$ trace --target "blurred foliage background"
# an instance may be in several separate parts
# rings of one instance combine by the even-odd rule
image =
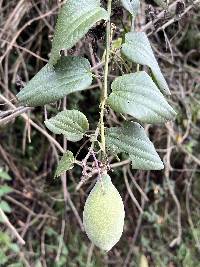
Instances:
[[[120,242],[107,254],[92,246],[83,231],[82,222],[82,211],[85,200],[95,181],[95,177],[88,179],[83,183],[81,171],[78,167],[67,173],[67,203],[64,202],[61,179],[53,179],[59,154],[55,147],[46,137],[43,123],[45,115],[49,117],[62,108],[62,102],[42,108],[36,108],[28,112],[28,116],[20,116],[0,128],[0,206],[27,244],[21,246],[2,222],[0,225],[0,266],[20,267],[24,266],[43,267],[111,267],[137,267],[196,267],[200,266],[200,64],[200,10],[199,1],[168,1],[171,8],[167,8],[158,1],[141,1],[141,11],[136,20],[136,30],[147,30],[152,46],[172,93],[168,100],[177,111],[178,115],[174,122],[164,125],[144,126],[166,166],[165,171],[133,171],[126,162],[126,156],[122,155],[120,160],[125,160],[124,165],[120,165],[116,158],[111,157],[111,176],[125,203],[126,217],[124,232]],[[44,65],[48,60],[57,14],[62,1],[56,0],[18,0],[0,1],[0,116],[18,104],[14,96]],[[110,82],[124,70],[124,63],[115,53],[123,41],[125,32],[131,29],[131,20],[130,16],[121,6],[119,1],[113,0],[112,20],[113,26],[113,59],[110,65]],[[86,91],[67,96],[67,108],[77,108],[86,114],[94,130],[99,116],[99,104],[101,79],[99,79]],[[105,27],[104,23],[99,23],[68,53],[87,57],[93,65],[100,62],[104,51]],[[122,119],[108,109],[106,119],[107,126],[121,123]],[[72,144],[68,143],[68,148],[76,154],[83,143]],[[86,143],[77,159],[83,159],[89,150]],[[144,212],[140,213],[135,204],[134,196]],[[101,76],[103,69],[99,68],[96,73]],[[56,137],[62,146],[63,142],[61,137]],[[107,1],[101,1],[104,6]]]

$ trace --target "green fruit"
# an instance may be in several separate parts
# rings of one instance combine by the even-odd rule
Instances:
[[[89,238],[95,245],[104,250],[109,251],[119,240],[123,232],[124,218],[125,215],[123,202],[119,193],[113,184],[112,184],[110,176],[105,173],[100,180],[99,178],[94,187],[90,193],[86,201],[83,214],[83,221],[86,233]]]
[[[148,267],[149,266],[148,263],[147,259],[145,255],[142,255],[140,259],[140,265],[138,266],[143,267]]]

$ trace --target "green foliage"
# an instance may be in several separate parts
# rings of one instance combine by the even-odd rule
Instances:
[[[65,153],[64,154],[59,162],[59,163],[56,170],[55,177],[57,177],[64,173],[64,172],[69,170],[73,168],[74,166],[74,162],[75,160],[72,152],[70,151],[68,151]]]
[[[2,200],[0,202],[0,207],[3,211],[7,213],[11,213],[12,210],[10,206],[6,201]]]
[[[147,136],[144,129],[139,123],[125,121],[121,127],[113,127],[105,129],[105,111],[107,103],[115,111],[133,116],[134,119],[149,123],[163,123],[174,118],[176,114],[157,87],[149,75],[143,71],[124,75],[115,79],[112,85],[112,94],[108,97],[109,60],[113,61],[110,56],[111,40],[111,28],[110,17],[112,9],[112,1],[108,0],[108,12],[100,7],[100,0],[68,0],[62,7],[58,18],[49,62],[25,87],[17,96],[22,104],[33,106],[45,105],[56,101],[74,92],[86,89],[92,84],[91,66],[88,60],[76,56],[60,57],[60,51],[72,48],[96,22],[102,19],[108,20],[106,34],[105,64],[104,74],[103,78],[102,95],[100,102],[100,121],[95,121],[96,129],[92,129],[92,134],[88,136],[91,145],[86,157],[82,162],[82,175],[87,177],[87,171],[94,167],[99,174],[99,178],[86,201],[83,217],[84,225],[88,236],[94,244],[104,250],[110,250],[118,241],[122,234],[124,221],[124,208],[120,195],[112,183],[109,176],[104,174],[109,168],[107,161],[109,153],[114,154],[122,153],[130,157],[133,169],[154,170],[162,170],[164,166],[153,145]],[[153,76],[161,91],[166,94],[170,94],[168,86],[155,57],[149,41],[145,33],[139,32],[126,33],[125,42],[122,46],[122,53],[131,61],[138,64],[146,65],[151,69]],[[55,134],[62,134],[70,141],[75,142],[80,141],[89,129],[89,124],[85,115],[77,110],[66,110],[45,121],[46,127]],[[72,153],[68,151],[63,155],[56,171],[56,177],[72,168],[76,162]],[[139,8],[139,1],[123,0],[122,4],[133,16],[133,22]],[[60,261],[56,266],[61,266],[67,262],[68,249],[64,245]],[[113,51],[118,50],[123,39],[118,38],[117,42],[113,44]],[[92,165],[87,166],[87,162],[91,155],[94,159]],[[55,251],[55,246],[48,246],[49,255]],[[80,151],[84,148],[85,142]]]
[[[89,124],[87,119],[84,114],[79,111],[75,110],[66,110],[59,113],[54,117],[50,119],[45,121],[45,124],[47,128],[51,131],[56,134],[62,134],[70,141],[76,142],[82,139],[85,133],[89,128]]]
[[[12,192],[12,188],[10,186],[6,185],[2,185],[0,188],[0,197],[1,197],[7,194]]]
[[[199,125],[200,121],[199,96],[199,55],[198,50],[200,46],[199,31],[200,22],[198,9],[196,5],[189,12],[185,24],[183,19],[168,26],[166,33],[172,44],[175,63],[164,66],[164,74],[169,77],[172,70],[170,83],[173,87],[173,99],[168,102],[174,104],[179,112],[178,119],[170,126],[171,130],[159,125],[145,127],[149,131],[150,138],[159,149],[161,155],[170,154],[170,178],[181,207],[182,239],[181,244],[170,249],[169,245],[177,234],[177,218],[176,207],[167,187],[163,171],[143,172],[131,170],[137,183],[146,194],[149,200],[145,205],[145,209],[140,222],[140,216],[129,196],[125,185],[123,181],[122,164],[116,163],[113,152],[107,154],[108,160],[111,164],[113,181],[125,201],[126,219],[123,236],[115,248],[108,254],[94,247],[90,264],[86,265],[90,245],[86,235],[80,231],[77,221],[78,215],[82,213],[83,202],[94,182],[93,177],[86,177],[86,183],[82,174],[82,169],[74,164],[75,168],[67,174],[67,185],[69,196],[74,206],[70,207],[70,202],[64,203],[60,179],[52,179],[56,160],[55,151],[44,136],[31,127],[31,143],[26,142],[26,128],[22,119],[17,119],[15,124],[11,123],[6,127],[1,127],[1,134],[0,165],[5,165],[13,177],[13,182],[6,172],[0,172],[5,179],[1,180],[2,188],[5,184],[16,189],[10,198],[20,202],[29,209],[30,213],[12,202],[12,213],[7,215],[20,234],[25,233],[26,246],[20,247],[20,255],[27,263],[22,263],[13,250],[8,249],[6,253],[7,263],[3,263],[4,259],[0,256],[0,267],[23,267],[27,265],[38,267],[46,266],[51,267],[106,267],[110,266],[121,267],[131,251],[133,253],[127,265],[131,267],[139,267],[139,257],[143,254],[147,256],[150,267],[199,267],[199,254],[197,241],[200,237],[199,202],[200,183],[199,168],[193,161],[193,156],[199,157]],[[24,80],[31,76],[44,63],[30,54],[29,50],[47,59],[55,13],[43,19],[35,21],[21,33],[16,44],[28,50],[11,49],[2,66],[2,84],[8,85],[12,92],[16,92],[14,80],[16,74]],[[90,129],[82,142],[74,143],[68,142],[66,147],[76,154],[83,143],[84,148],[78,153],[79,165],[86,154],[93,140],[100,140],[100,136],[93,136],[99,119],[99,105],[100,91],[97,87],[97,83],[94,79],[94,84],[91,90],[75,92],[67,96],[67,109],[77,109],[82,111],[87,117],[90,124]],[[112,54],[109,65],[109,84],[114,80],[113,84],[118,81],[117,75],[136,71],[136,65],[125,58],[120,58],[120,48],[123,42],[125,33],[129,28],[132,19],[130,15],[118,16],[120,10],[116,10],[119,0],[113,0],[112,16],[111,21],[117,27],[112,27]],[[9,28],[12,28],[13,37],[25,22],[30,20],[40,12],[44,14],[54,8],[57,1],[40,1],[29,1],[35,5],[29,12],[25,6],[26,14],[24,19],[23,13],[17,17],[20,23],[18,27],[8,27],[4,34],[4,39],[9,41]],[[104,121],[107,127],[122,126],[124,118],[113,111],[122,112],[130,98],[123,97],[115,103],[106,109]],[[169,46],[167,50],[162,31],[157,34],[151,34],[151,38],[160,51],[167,51],[159,56],[163,63],[167,62],[163,58],[170,55]],[[88,41],[91,37],[79,42],[77,49],[73,48],[68,54],[74,53],[89,56]],[[8,18],[17,1],[2,1],[2,24],[5,12]],[[31,119],[40,126],[44,116],[42,108],[36,108],[31,114]],[[49,119],[61,110],[61,101],[55,104],[46,106]],[[129,184],[133,194],[140,204],[142,197],[133,183],[131,176],[127,172]],[[95,155],[99,164],[99,168],[106,167],[101,157],[101,149],[96,141],[94,148]],[[98,172],[91,154],[86,169],[89,175]],[[98,40],[97,58],[96,62],[101,62],[103,51],[103,40]],[[191,217],[194,227],[190,226],[188,212],[185,206],[186,194],[188,194]],[[140,229],[136,242],[132,245],[132,240],[137,222],[141,224]],[[63,241],[61,255],[57,264],[55,261],[61,237]],[[166,10],[163,24],[171,19],[175,12]],[[3,194],[1,207],[8,211],[7,195]],[[98,70],[99,80],[104,83],[103,64]],[[65,218],[66,224],[64,237],[60,235],[61,231],[61,222]],[[167,150],[166,141],[169,134],[177,139],[171,139],[171,146]],[[152,87],[148,97],[152,102],[152,106],[158,106],[158,101],[153,103],[152,95],[154,91]],[[118,161],[127,159],[126,151],[119,155]],[[62,136],[52,136],[62,145]],[[76,188],[81,178],[81,190],[76,192]],[[134,121],[136,117],[134,114],[125,118]],[[147,70],[147,67],[137,66],[138,70]],[[7,108],[2,101],[1,108],[3,112]],[[6,226],[1,223],[1,228],[6,234]],[[130,114],[135,110],[132,104],[129,108]],[[120,94],[129,95],[126,91],[120,89]],[[137,100],[138,94],[131,99],[138,104]],[[6,50],[7,45],[4,41],[2,52]],[[148,106],[142,101],[143,108],[148,110]],[[131,94],[136,88],[130,85]],[[187,9],[191,1],[185,1]],[[155,7],[156,14],[162,10]],[[144,8],[140,14],[139,22],[144,12]],[[90,33],[96,34],[96,27]],[[59,87],[54,93],[59,95]],[[123,169],[129,169],[129,165],[125,165]],[[8,97],[13,98],[9,91]],[[143,111],[138,108],[137,113]],[[195,29],[191,31],[190,25]],[[116,94],[113,89],[112,96]],[[145,116],[150,116],[148,111]],[[9,158],[4,160],[4,155]],[[7,97],[7,89],[4,96]],[[5,78],[3,71],[5,67]],[[35,211],[35,215],[30,212]]]
[[[11,262],[9,257],[7,256],[11,253],[14,255],[12,256],[17,256],[20,251],[20,250],[19,246],[15,243],[12,242],[10,237],[9,236],[7,232],[1,232],[0,230],[0,266],[5,266],[7,267],[12,266],[21,267],[24,265],[20,262],[22,261],[18,262],[18,266],[16,265],[10,264]]]
[[[148,38],[144,32],[130,32],[132,33],[127,33],[125,37],[125,42],[122,46],[122,51],[125,56],[132,61],[136,63],[138,63],[142,65],[146,65],[150,67],[155,78],[158,84],[161,91],[166,94],[170,94],[169,88],[163,75],[161,72],[160,68],[154,55],[149,41]]]
[[[4,170],[0,168],[0,179],[3,181],[9,181],[13,179],[8,175],[8,173],[4,171],[2,171]]]
[[[50,64],[55,65],[60,57],[60,50],[65,49],[69,49],[75,45],[88,31],[96,22],[102,19],[108,20],[108,16],[107,11],[100,7],[100,0],[82,0],[76,1],[72,0],[68,0],[63,6],[59,15],[54,36],[50,60]]]
[[[107,148],[111,151],[116,154],[123,152],[129,155],[129,157],[132,162],[132,167],[135,169],[155,170],[159,170],[164,168],[163,164],[158,155],[153,145],[148,138],[142,126],[137,123],[129,122],[125,122],[122,127],[114,127],[107,129],[106,136]]]
[[[155,84],[145,71],[137,72],[138,73],[124,75],[115,79],[115,80],[112,84],[112,92],[109,97],[108,102],[113,110],[131,115],[137,119],[143,122],[150,123],[161,123],[165,122],[169,120],[173,120],[176,114],[172,108],[169,105],[163,96],[160,92]]]
[[[3,201],[3,197],[5,197],[5,196],[13,191],[11,187],[6,184],[8,182],[13,179],[2,169],[0,169],[0,183],[1,181],[0,186],[0,207],[4,212],[9,213],[12,211],[12,210],[9,204],[4,200]]]
[[[57,100],[73,92],[86,89],[92,82],[92,76],[90,70],[90,64],[86,59],[77,57],[59,57],[60,50],[71,48],[88,30],[94,23],[100,19],[108,19],[108,13],[100,7],[100,2],[97,0],[82,0],[77,2],[70,0],[63,5],[59,16],[53,42],[52,51],[50,61],[28,84],[17,96],[20,102],[33,106],[48,104]],[[108,99],[108,102],[113,110],[131,115],[135,118],[143,122],[152,123],[162,123],[174,119],[176,113],[174,112],[149,76],[144,72],[138,72],[116,78],[112,85],[112,92]],[[126,33],[125,43],[122,46],[122,52],[132,61],[141,64],[146,65],[150,67],[162,92],[170,94],[168,86],[161,72],[152,50],[146,34],[141,32]],[[144,132],[140,133],[139,140],[134,136],[135,130],[129,130],[127,139],[119,145],[115,144],[114,148],[119,152],[126,152],[134,162],[133,168],[155,169],[159,169],[163,168],[159,158],[148,138],[146,137]],[[56,134],[64,134],[69,141],[75,142],[80,140],[89,128],[87,119],[82,113],[75,111],[65,111],[50,119],[45,121],[47,128]],[[139,7],[139,1],[130,1],[128,0],[121,3],[135,16]],[[135,146],[139,145],[140,149],[133,149],[134,153],[129,150],[132,145],[131,139]],[[109,145],[111,136],[107,136],[107,145],[112,151],[113,145]],[[141,151],[144,143],[148,143],[148,149]],[[121,134],[119,129],[115,127],[115,134]],[[118,138],[112,141],[119,142]],[[151,164],[148,164],[150,160]]]
[[[136,16],[138,12],[140,5],[140,1],[138,0],[121,0],[122,4],[126,10],[127,9],[133,16]]]
[[[194,267],[199,266],[199,262],[197,258],[196,260],[196,257],[195,257],[193,249],[185,245],[187,244],[183,243],[182,243],[179,249],[177,259],[181,262],[183,267]]]
[[[17,97],[21,104],[32,106],[38,106],[43,105],[54,102],[73,92],[80,91],[86,89],[92,82],[92,76],[90,70],[90,65],[89,61],[80,57],[76,57],[70,56],[68,57],[62,57],[53,68],[49,63],[39,71],[36,75],[17,95]]]

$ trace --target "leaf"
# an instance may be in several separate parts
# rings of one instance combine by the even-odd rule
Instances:
[[[57,177],[64,173],[64,172],[69,170],[73,168],[74,166],[74,162],[75,160],[72,152],[70,151],[68,151],[65,153],[64,154],[59,162],[59,163],[56,170],[55,177]]]
[[[9,204],[5,201],[0,201],[0,207],[3,211],[7,213],[11,213],[12,210]]]
[[[19,246],[15,243],[11,243],[10,245],[9,243],[9,248],[15,253],[19,253],[20,251],[20,250]],[[7,266],[10,267],[12,266],[13,267],[19,267],[21,266],[16,264],[18,263]]]
[[[7,174],[4,170],[3,172],[3,169],[0,168],[0,179],[2,180],[9,181],[13,179],[8,175],[8,172]]]
[[[1,197],[7,194],[12,192],[13,191],[12,188],[6,185],[2,185],[1,187],[0,185],[0,197]]]
[[[82,139],[84,134],[89,128],[88,120],[87,119],[85,115],[79,111],[75,110],[66,110],[57,114],[56,116],[49,119],[44,122],[47,128],[51,131],[56,134],[63,134],[69,141],[76,142]]]
[[[56,26],[55,33],[52,45],[52,49],[50,59],[50,64],[55,65],[58,60],[60,56],[60,51],[64,49],[69,49],[73,47],[88,31],[96,22],[102,19],[108,20],[108,14],[106,10],[100,7],[100,0],[68,0],[61,9],[57,22]]]
[[[121,0],[123,7],[129,11],[133,16],[136,16],[140,7],[140,1],[138,0]]]
[[[132,166],[134,169],[153,170],[159,170],[164,168],[163,164],[158,155],[153,145],[149,139],[146,135],[144,129],[140,124],[131,122],[125,122],[122,127],[112,127],[106,130],[106,143],[107,149],[111,151],[112,153],[117,154],[123,152],[129,155],[129,157],[132,162]]]
[[[167,102],[155,84],[146,72],[142,71],[133,74],[129,74],[116,78],[112,85],[112,92],[108,99],[108,103],[112,109],[120,113],[125,113],[131,115],[137,119],[143,122],[148,123],[163,123],[169,120],[173,120],[176,114],[176,113],[172,108]]]
[[[169,88],[163,75],[160,70],[159,66],[155,57],[149,41],[148,38],[144,32],[130,32],[132,33],[127,33],[125,36],[125,42],[122,46],[122,51],[125,56],[130,60],[136,63],[149,66],[151,68],[153,75],[154,75],[157,82],[161,91],[166,94],[170,95],[170,93]]]
[[[92,82],[92,76],[90,70],[90,65],[89,60],[79,57],[68,56],[70,57],[62,57],[57,64],[53,67],[48,64],[39,71],[35,76],[17,95],[18,100],[24,105],[33,106],[40,106],[54,102],[60,99],[69,94],[74,92],[83,90],[90,86]]]

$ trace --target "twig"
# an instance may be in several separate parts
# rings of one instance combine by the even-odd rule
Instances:
[[[76,187],[76,191],[79,191],[83,184],[95,175],[98,174],[98,170],[96,169],[93,170],[92,169],[90,173],[88,173],[87,179],[83,180],[82,179]],[[129,160],[125,160],[121,162],[117,162],[110,165],[110,167],[111,169],[123,166],[129,164],[130,162]]]
[[[135,179],[131,172],[130,167],[128,169],[128,173],[131,178],[133,183],[143,197],[146,201],[150,201],[149,200],[146,194],[145,193],[138,184]]]
[[[38,214],[33,211],[27,207],[22,203],[8,195],[6,195],[5,198],[7,200],[18,206],[24,210],[28,213],[34,216],[38,215],[38,217],[43,218],[51,218],[53,220],[57,220],[57,218],[53,216],[46,214]]]
[[[0,111],[0,117],[1,119],[7,117],[5,116],[9,116],[15,112],[20,110],[24,108],[25,107],[21,106],[15,109],[12,109],[4,111]]]
[[[124,262],[124,263],[123,267],[126,267],[130,261],[130,258],[132,254],[134,251],[134,246],[138,236],[140,229],[142,221],[143,215],[143,213],[140,213],[139,217],[137,221],[137,225],[135,230],[134,233],[130,246],[130,249]],[[145,192],[147,192],[149,183],[149,173],[148,171],[146,178]],[[141,207],[144,212],[144,210],[146,202],[144,197],[141,195],[142,200],[141,201]]]
[[[24,107],[15,111],[10,115],[2,119],[0,119],[0,125],[4,125],[8,123],[17,117],[24,113],[26,113],[26,112],[31,110],[33,108],[28,107]]]
[[[46,256],[45,243],[45,229],[42,233],[41,240],[41,252],[42,256],[43,264],[44,267],[47,267],[46,258],[45,260]]]
[[[176,238],[171,242],[169,246],[172,247],[173,247],[176,245],[180,245],[182,238],[182,233],[181,216],[181,207],[178,199],[176,195],[175,194],[174,189],[169,178],[170,166],[170,161],[171,149],[170,150],[171,143],[171,139],[170,134],[168,134],[167,141],[167,146],[168,148],[166,156],[166,161],[165,176],[170,193],[172,195],[172,199],[173,198],[177,208],[177,220],[178,234]]]
[[[143,213],[143,211],[137,200],[133,194],[129,184],[128,181],[127,175],[127,171],[125,167],[123,169],[123,173],[126,186],[129,194],[134,203],[140,212],[141,213]]]
[[[78,222],[82,232],[86,231],[84,229],[83,223],[80,217],[76,208],[73,203],[69,194],[68,195],[68,201],[71,208]]]
[[[15,228],[10,222],[8,219],[8,218],[5,214],[1,208],[0,209],[0,216],[2,217],[3,221],[6,225],[11,231],[18,240],[21,245],[25,245],[25,242],[19,234]]]
[[[161,30],[165,30],[166,28],[178,20],[177,19],[176,17],[174,18],[173,18],[166,22],[163,26],[159,27],[156,31],[156,33]],[[200,3],[200,0],[197,0],[195,1],[184,10],[184,12],[179,15],[179,19],[181,18],[187,13],[195,6],[193,5],[198,5],[196,4]]]
[[[110,165],[111,168],[115,168],[130,164],[132,162],[129,160],[125,160],[123,161],[114,163]]]
[[[46,13],[34,18],[30,20],[26,23],[24,25],[16,34],[8,46],[5,52],[0,58],[0,62],[1,64],[3,60],[7,55],[12,48],[12,46],[13,46],[20,35],[24,30],[25,29],[29,26],[34,22],[41,19],[46,17],[50,15],[60,7],[57,6],[55,7],[51,10],[47,12]]]
[[[29,118],[26,114],[21,114],[21,115],[25,121],[28,121],[29,119],[30,124],[36,129],[40,132],[51,142],[56,146],[61,153],[62,153],[66,152],[64,150],[58,142],[50,135],[49,135],[47,131],[46,131],[30,119]],[[1,99],[11,107],[11,108],[16,109],[15,105],[14,105],[6,98],[2,95],[0,93],[0,99]]]
[[[16,44],[12,44],[12,46],[24,51],[27,53],[28,53],[36,58],[38,58],[38,59],[47,63],[49,61],[45,59],[35,53],[24,47],[20,46]],[[1,38],[0,41],[6,42],[6,43],[10,44],[10,42]]]
[[[155,19],[149,22],[141,28],[141,31],[145,31],[151,28],[154,23],[155,23],[160,19],[165,16],[166,12],[166,10],[164,10],[158,14]],[[168,8],[168,12],[170,12],[176,8],[177,4],[179,1],[180,0],[177,0],[173,2]]]
[[[62,219],[61,232],[60,238],[58,239],[60,239],[57,253],[55,261],[56,262],[58,263],[60,259],[60,257],[62,250],[63,244],[63,240],[65,232],[65,225],[66,227],[65,219]]]

